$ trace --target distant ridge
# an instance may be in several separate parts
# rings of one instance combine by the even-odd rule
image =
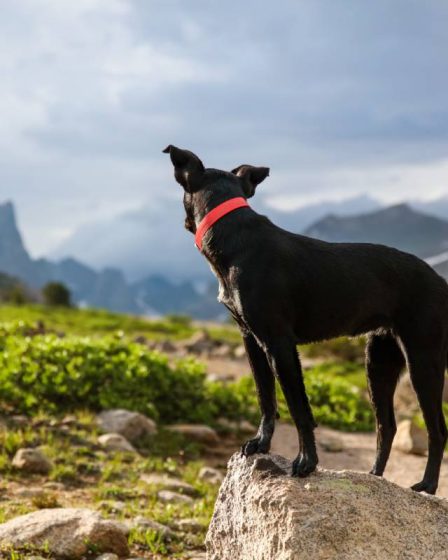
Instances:
[[[403,203],[360,215],[347,217],[342,217],[330,214],[319,220],[304,230],[304,234],[313,237],[328,241],[339,242],[368,242],[389,245],[422,257],[429,257],[448,250],[448,221],[419,212],[407,204]]]

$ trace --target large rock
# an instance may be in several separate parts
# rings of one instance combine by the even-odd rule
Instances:
[[[115,409],[101,412],[97,417],[97,423],[102,431],[108,433],[117,433],[121,435],[131,442],[134,443],[138,442],[141,438],[155,434],[157,430],[155,422],[142,414],[122,409]]]
[[[425,430],[414,424],[412,420],[407,419],[400,422],[397,428],[397,432],[393,443],[393,447],[403,452],[418,455],[425,455],[428,449],[428,438],[427,433]]]
[[[448,502],[443,499],[422,495],[371,475],[347,471],[331,471],[322,469],[305,479],[291,478],[291,462],[277,455],[244,457],[237,453],[230,459],[227,475],[221,487],[206,540],[208,560],[233,560],[237,559],[264,560],[297,560],[301,559],[326,560],[423,560],[427,559],[440,560],[448,558]]]
[[[40,474],[48,474],[52,468],[52,463],[38,448],[20,448],[16,453],[12,461],[12,466],[24,472]]]
[[[22,547],[26,545],[36,547],[43,547],[54,556],[70,558],[78,558],[85,555],[92,547],[101,552],[113,552],[120,556],[128,555],[126,528],[118,523],[102,519],[98,513],[87,509],[59,508],[57,509],[44,509],[18,517],[0,525],[0,547]]]

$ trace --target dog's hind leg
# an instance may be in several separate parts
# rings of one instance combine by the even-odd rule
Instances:
[[[442,459],[447,438],[447,430],[442,408],[442,397],[446,364],[446,351],[430,343],[418,346],[403,341],[407,357],[412,382],[418,397],[427,429],[429,438],[428,460],[422,481],[411,487],[416,491],[424,491],[433,495],[437,489]]]
[[[256,453],[266,453],[269,451],[274,430],[277,411],[277,407],[275,389],[275,378],[264,352],[252,335],[248,334],[243,334],[243,339],[247,355],[255,381],[259,403],[262,415],[258,431],[256,437],[246,442],[242,447],[242,453],[247,456]]]
[[[382,476],[390,454],[392,444],[396,431],[396,425],[393,404],[393,398],[400,373],[405,365],[405,358],[395,338],[391,334],[371,335],[368,339],[366,349],[366,365],[369,387],[369,391],[376,418],[377,430],[377,449],[375,462],[370,474]]]
[[[314,434],[315,423],[305,390],[300,360],[294,343],[286,338],[269,343],[265,347],[267,356],[272,369],[279,380],[281,387],[286,399],[289,410],[298,430],[300,446],[300,453],[293,462],[292,472],[293,476],[305,477],[315,470],[318,462]]]

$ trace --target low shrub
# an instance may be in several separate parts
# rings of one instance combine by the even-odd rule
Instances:
[[[346,337],[342,337],[321,342],[303,346],[301,348],[301,354],[310,358],[329,358],[333,360],[349,362],[364,363],[365,341],[364,337],[350,338]]]
[[[358,366],[358,371],[356,372],[356,366],[336,364],[329,364],[328,366],[322,365],[305,372],[304,376],[306,388],[316,422],[333,428],[348,431],[369,431],[374,429],[374,418],[372,409],[365,392],[362,388],[350,380],[350,376],[355,377],[363,375]],[[254,380],[250,377],[244,377],[232,386],[233,391],[237,394],[240,405],[245,412],[245,416],[254,421],[259,415]],[[281,389],[277,385],[277,394],[280,416],[284,420],[290,417],[288,409]]]
[[[30,325],[20,323],[0,327],[0,396],[8,407],[23,413],[32,414],[42,410],[59,413],[81,408],[95,410],[114,408],[126,408],[144,413],[162,423],[187,422],[212,422],[218,415],[233,415],[242,414],[238,396],[224,386],[219,387],[206,383],[204,367],[197,362],[189,359],[170,365],[166,356],[149,350],[141,345],[110,336],[95,339],[75,336],[60,338],[53,334],[35,334]]]

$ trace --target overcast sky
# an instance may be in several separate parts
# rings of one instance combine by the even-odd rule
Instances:
[[[291,207],[322,199],[332,199],[367,193],[387,201],[434,197],[448,192],[448,2],[437,0],[343,0],[295,0],[227,2],[211,0],[0,0],[0,200],[13,199],[28,246],[36,256],[53,250],[61,240],[84,223],[102,219],[168,197],[181,199],[180,189],[172,180],[172,170],[162,150],[168,142],[194,150],[208,166],[229,169],[243,162],[271,166],[271,177],[262,187],[265,196],[278,206]]]

